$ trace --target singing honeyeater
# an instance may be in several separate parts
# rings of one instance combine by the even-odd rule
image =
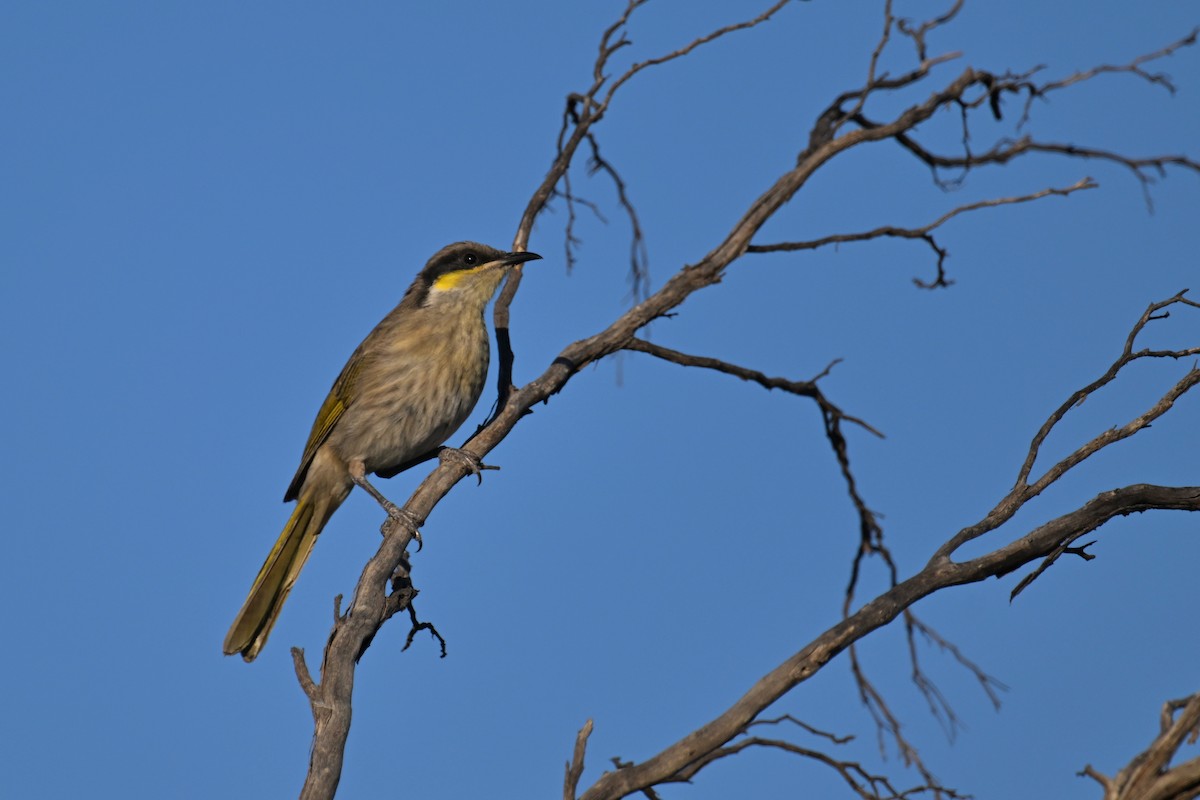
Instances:
[[[430,456],[465,421],[480,397],[489,363],[489,337],[482,313],[509,268],[541,257],[531,252],[504,252],[473,242],[461,242],[444,247],[430,259],[398,304],[359,345],[335,381],[314,422],[297,471],[283,500],[297,500],[296,507],[258,574],[224,642],[225,654],[239,653],[251,662],[263,647],[286,598],[325,524],[357,483],[393,513],[397,511],[365,478],[370,472],[387,478]]]

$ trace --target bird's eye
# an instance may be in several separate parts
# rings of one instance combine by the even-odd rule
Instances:
[[[466,253],[463,257],[463,263],[468,266],[474,266],[477,262],[477,258],[476,254],[472,253]]]

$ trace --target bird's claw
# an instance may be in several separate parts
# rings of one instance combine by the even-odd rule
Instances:
[[[465,450],[451,447],[441,447],[438,453],[439,460],[443,463],[453,462],[465,469],[468,473],[477,477],[478,485],[482,485],[482,471],[487,470],[499,470],[499,466],[485,465],[479,457]]]
[[[383,506],[389,518],[381,528],[381,534],[386,535],[389,524],[394,521],[403,525],[410,529],[418,545],[418,553],[423,547],[423,541],[419,530],[420,522],[414,514],[386,500]]]

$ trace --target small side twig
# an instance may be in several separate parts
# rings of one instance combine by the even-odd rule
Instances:
[[[919,61],[925,61],[927,57],[926,35],[931,31],[950,22],[959,12],[963,6],[965,0],[954,0],[953,4],[946,12],[939,16],[914,26],[911,20],[904,19],[900,20],[898,27],[901,32],[910,37],[916,49],[916,56]]]
[[[319,697],[319,688],[312,678],[306,663],[303,647],[292,647],[290,651],[293,659],[293,663],[299,684],[309,700],[310,704],[316,705]]]
[[[624,349],[642,352],[679,365],[708,369],[756,383],[768,389],[778,389],[793,394],[811,398],[816,402],[821,413],[827,439],[835,455],[849,494],[860,519],[860,555],[877,550],[882,536],[876,513],[869,509],[858,490],[857,482],[850,465],[848,446],[841,427],[843,422],[854,424],[880,438],[884,438],[882,433],[861,419],[847,414],[829,400],[818,386],[817,381],[827,375],[836,361],[827,366],[817,377],[809,381],[797,381],[776,377],[770,377],[761,372],[710,357],[690,355],[633,337],[625,345]]]
[[[915,278],[913,282],[922,288],[946,287],[954,283],[946,277],[944,264],[949,252],[938,243],[932,232],[957,216],[982,209],[1029,202],[1052,196],[1067,196],[1076,192],[1099,187],[1091,178],[1086,177],[1069,186],[1058,188],[1052,187],[1020,196],[993,198],[959,206],[947,212],[932,222],[920,227],[906,228],[888,225],[861,232],[831,235],[812,240],[755,245],[749,245],[747,253],[764,253],[814,250],[831,245],[872,240],[886,237],[919,240],[925,242],[937,257],[935,280],[928,282]]]
[[[840,736],[817,728],[789,714],[784,714],[777,717],[756,719],[746,726],[747,730],[756,726],[765,725],[775,726],[787,722],[799,727],[812,735],[827,739],[832,743],[840,745],[849,743],[856,738],[852,735]]]
[[[1023,126],[1028,120],[1033,102],[1038,99],[1045,100],[1051,93],[1106,74],[1132,74],[1151,84],[1161,86],[1173,96],[1177,91],[1173,81],[1164,73],[1152,73],[1143,69],[1143,65],[1172,55],[1179,49],[1196,44],[1200,31],[1200,27],[1196,27],[1186,36],[1154,52],[1141,55],[1122,65],[1100,65],[1086,70],[1078,71],[1064,78],[1044,83],[1040,85],[1030,84],[1026,86],[1027,96],[1019,126]]]
[[[1177,359],[1200,355],[1200,345],[1172,350],[1134,349],[1135,341],[1150,322],[1165,319],[1173,306],[1200,309],[1200,304],[1185,297],[1186,289],[1169,298],[1150,304],[1132,328],[1125,341],[1121,354],[1100,377],[1072,393],[1047,419],[1033,437],[1014,484],[1008,492],[983,520],[960,531],[943,545],[933,556],[934,560],[947,559],[961,546],[996,529],[1006,522],[1027,502],[1038,495],[1082,462],[1115,443],[1128,438],[1148,427],[1170,409],[1177,400],[1200,382],[1200,368],[1193,366],[1151,407],[1124,425],[1108,429],[1077,448],[1034,479],[1032,471],[1046,439],[1068,413],[1096,392],[1110,383],[1130,364],[1142,359]],[[1090,532],[1104,522],[1098,522],[1095,527],[1075,530],[1075,539]],[[1055,551],[1052,555],[1056,559],[1063,553]]]
[[[858,426],[880,438],[885,438],[884,434],[860,418],[844,413],[825,398],[817,385],[819,379],[828,375],[830,370],[840,359],[835,360],[811,381],[797,381],[779,377],[771,377],[759,371],[750,369],[709,357],[690,355],[637,338],[631,338],[622,349],[645,353],[669,362],[681,365],[713,370],[755,383],[768,389],[776,389],[817,400],[819,405],[828,404],[831,410],[838,418]]]
[[[408,610],[411,626],[404,645],[402,651],[408,650],[413,643],[417,634],[423,630],[428,630],[433,638],[438,641],[440,648],[440,658],[447,658],[447,642],[432,622],[418,620],[414,605],[408,603]]]
[[[566,765],[563,795],[563,800],[575,800],[578,785],[584,769],[584,764],[587,742],[593,730],[593,720],[588,719],[578,733],[575,741],[572,758]]]

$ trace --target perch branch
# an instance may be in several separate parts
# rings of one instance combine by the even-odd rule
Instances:
[[[501,357],[498,399],[493,417],[465,443],[477,458],[489,454],[533,407],[561,391],[579,370],[627,347],[648,323],[672,312],[696,292],[720,282],[726,270],[746,252],[757,233],[827,162],[862,144],[891,139],[912,142],[910,133],[946,108],[999,107],[996,98],[1007,85],[992,74],[968,68],[923,100],[910,106],[889,122],[873,123],[857,114],[858,127],[838,133],[836,115],[819,119],[794,165],[782,172],[748,207],[707,254],[676,271],[664,284],[597,333],[566,346],[541,374],[518,389],[512,381],[512,357],[508,334],[509,305],[522,279],[519,267],[511,271],[493,312]],[[1080,529],[1095,530],[1113,516],[1151,509],[1200,510],[1200,488],[1135,485],[1103,493],[1076,509],[981,557],[958,563],[938,555],[916,575],[895,585],[846,617],[766,675],[726,712],[651,758],[605,774],[582,795],[587,800],[623,797],[672,779],[726,746],[774,701],[816,673],[833,658],[934,591],[1000,575],[1047,556]],[[332,798],[340,776],[350,721],[355,662],[380,628],[401,603],[389,599],[388,583],[403,560],[413,532],[408,526],[385,524],[383,541],[364,569],[348,608],[338,617],[325,647],[320,683],[310,686],[320,697],[313,705],[315,723],[309,775],[301,798]],[[750,20],[721,28],[668,55],[637,62],[611,84],[605,70],[613,54],[631,44],[623,33],[632,13],[647,0],[629,0],[622,16],[602,35],[590,89],[568,101],[578,103],[578,121],[563,127],[552,165],[522,214],[514,240],[514,250],[526,249],[534,221],[545,209],[584,141],[607,111],[617,89],[645,69],[674,60],[723,35],[765,22],[787,2],[780,0]],[[1039,150],[1073,157],[1102,158],[1140,170],[1176,165],[1199,170],[1200,166],[1180,155],[1138,160],[1112,153],[1023,141],[994,150],[982,163],[1001,163]],[[423,519],[468,472],[465,465],[446,459],[430,472],[404,507],[415,519]],[[933,60],[923,58],[909,86],[928,78]],[[1036,486],[1043,488],[1062,474],[1052,468]],[[865,539],[875,516],[861,507]],[[879,75],[874,86],[884,89],[889,79]],[[1169,401],[1154,416],[1169,411]]]

